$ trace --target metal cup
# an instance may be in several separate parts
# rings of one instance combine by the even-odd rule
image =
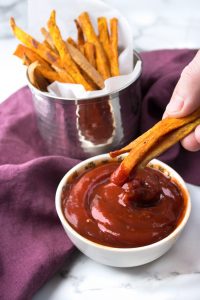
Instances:
[[[37,89],[28,81],[28,84],[31,90],[37,121],[39,131],[47,147],[48,153],[54,155],[62,155],[74,158],[78,158],[82,159],[114,150],[120,148],[128,143],[137,136],[138,130],[138,122],[140,113],[141,93],[140,83],[141,71],[138,78],[128,86],[115,92],[97,98],[85,99],[69,99],[52,96]],[[134,63],[141,59],[138,54],[134,51]]]

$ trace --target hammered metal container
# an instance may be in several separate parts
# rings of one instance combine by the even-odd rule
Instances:
[[[102,97],[89,99],[78,100],[55,97],[42,92],[34,87],[28,82],[31,91],[37,119],[38,128],[41,136],[46,144],[48,153],[54,155],[62,155],[82,159],[108,152],[121,147],[125,145],[138,135],[138,123],[140,112],[141,94],[140,83],[141,71],[138,78],[128,86],[122,89]],[[134,63],[141,59],[138,54],[134,52]]]

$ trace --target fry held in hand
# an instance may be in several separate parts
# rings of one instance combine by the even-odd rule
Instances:
[[[37,61],[29,70],[33,70],[32,74],[39,73],[46,78],[48,82],[59,81],[65,83],[73,83],[82,84],[86,90],[90,91],[104,88],[104,80],[112,76],[119,75],[118,56],[118,29],[117,19],[114,18],[110,20],[110,35],[107,20],[105,17],[98,18],[98,34],[96,34],[87,12],[82,13],[75,21],[77,32],[77,42],[70,37],[63,40],[60,30],[56,22],[56,13],[53,9],[47,24],[47,30],[44,26],[40,29],[44,39],[41,43],[16,25],[14,18],[10,18],[10,24],[14,34],[23,44],[18,45],[14,53],[18,57],[28,66]]]
[[[150,129],[127,146],[119,150],[110,153],[111,157],[114,157],[126,152],[129,152],[128,156],[124,159],[117,170],[113,173],[112,177],[112,181],[118,185],[122,185],[127,179],[133,170],[140,166],[144,166],[147,162],[156,156],[159,155],[181,139],[185,136],[190,132],[199,124],[200,118],[200,108],[192,114],[186,117],[178,119],[174,118],[167,118],[159,122]]]
[[[157,145],[156,144],[145,158],[139,165],[138,168],[144,168],[147,164],[150,161],[154,158],[159,156],[160,155],[176,143],[180,140],[182,139],[195,129],[199,124],[200,126],[200,118],[199,118],[187,124],[174,131],[171,132],[165,136],[163,140]]]

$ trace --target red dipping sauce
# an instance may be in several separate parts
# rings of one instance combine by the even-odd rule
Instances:
[[[149,167],[139,171],[131,176],[128,181],[121,187],[111,183],[110,179],[111,175],[120,164],[116,162],[111,162],[88,170],[65,187],[62,196],[62,206],[64,214],[67,220],[78,233],[90,240],[100,244],[113,247],[124,248],[138,247],[148,245],[156,242],[168,236],[176,227],[182,218],[185,208],[184,198],[181,190],[178,185],[173,182],[161,172]]]

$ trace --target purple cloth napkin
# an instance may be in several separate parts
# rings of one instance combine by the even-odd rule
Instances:
[[[0,106],[0,227],[0,300],[17,300],[30,299],[35,292],[59,269],[73,248],[72,244],[67,238],[57,217],[54,202],[54,198],[57,185],[66,172],[79,161],[69,157],[53,156],[47,156],[45,147],[38,133],[29,89],[25,87],[18,91]],[[171,50],[150,52],[142,54],[144,69],[142,77],[142,88],[143,98],[140,128],[141,134],[161,118],[166,105],[183,68],[193,57],[196,51],[188,50]],[[191,153],[183,150],[180,145],[176,145],[161,158],[170,164],[189,182],[200,185],[199,164],[200,153]]]

